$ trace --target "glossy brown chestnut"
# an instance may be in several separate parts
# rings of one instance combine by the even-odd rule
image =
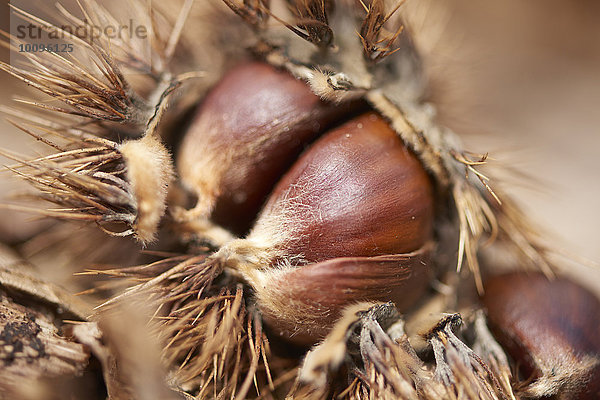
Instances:
[[[404,253],[417,250],[431,237],[433,224],[433,196],[430,180],[421,163],[403,144],[401,140],[383,118],[372,112],[363,115],[331,131],[313,145],[294,165],[275,187],[257,225],[259,230],[262,221],[276,219],[293,203],[298,207],[298,213],[302,218],[301,223],[289,230],[295,236],[285,241],[285,254],[303,254],[305,263],[313,263],[340,257],[354,257]]]
[[[239,271],[255,290],[259,306],[268,325],[282,336],[301,344],[311,344],[324,337],[346,306],[362,301],[394,301],[399,308],[406,309],[422,294],[428,282],[429,271],[427,264],[429,250],[425,244],[432,238],[433,220],[433,197],[430,179],[418,159],[409,151],[383,118],[374,113],[367,113],[325,134],[306,151],[277,185],[248,237],[225,246],[216,255],[227,266]]]
[[[267,196],[279,178],[294,161],[306,145],[329,125],[355,108],[356,104],[335,105],[324,102],[314,95],[303,81],[295,79],[290,74],[261,62],[247,62],[229,71],[219,83],[210,91],[197,111],[183,140],[177,159],[177,166],[183,183],[198,196],[198,202],[193,212],[187,217],[210,217],[215,222],[230,229],[239,234],[247,231]]]
[[[498,340],[512,358],[518,367],[518,372],[522,380],[533,378],[533,382],[528,390],[531,395],[554,395],[560,399],[600,399],[600,301],[590,292],[578,285],[564,278],[549,280],[540,273],[529,274],[521,272],[498,276],[488,281],[485,286],[485,294],[482,299],[487,310],[490,326]]]

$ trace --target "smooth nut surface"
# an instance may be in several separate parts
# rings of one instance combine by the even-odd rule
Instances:
[[[311,345],[324,338],[341,315],[342,310],[351,305],[366,301],[393,302],[398,309],[404,311],[423,295],[431,277],[430,256],[429,248],[414,253],[372,257],[344,257],[305,266],[281,275],[274,275],[269,286],[260,290],[261,295],[270,301],[260,301],[264,321],[280,335],[297,344],[304,345]]]
[[[425,246],[433,237],[433,199],[431,182],[419,160],[408,150],[382,117],[370,111],[327,133],[305,152],[276,186],[250,235],[239,243],[233,253],[255,255],[239,263],[246,272],[246,278],[255,290],[257,299],[265,321],[278,334],[299,344],[312,344],[326,335],[344,308],[362,301],[392,301],[404,311],[426,291],[431,272],[429,265],[430,246]],[[244,249],[245,244],[254,245],[260,255]]]
[[[297,204],[300,225],[294,232],[295,237],[287,243],[286,254],[302,254],[307,262],[318,262],[339,257],[354,257],[404,253],[416,250],[422,246],[432,237],[433,223],[433,197],[430,179],[420,162],[405,146],[383,118],[374,113],[367,113],[331,131],[317,141],[300,158],[274,189],[261,218],[271,218],[270,214],[276,215],[290,202]]]
[[[564,278],[549,280],[540,273],[529,274],[521,272],[498,276],[487,282],[482,300],[488,312],[489,321],[496,337],[518,366],[523,379],[558,376],[562,373],[573,374],[574,385],[567,385],[561,398],[596,399],[600,394],[600,367],[591,368],[584,377],[578,376],[580,367],[585,364],[587,359],[600,358],[600,301],[591,293],[582,287]]]
[[[261,62],[246,62],[234,68],[209,92],[197,111],[180,147],[177,163],[183,182],[198,194],[199,202],[212,203],[211,219],[237,233],[244,233],[256,216],[266,197],[280,177],[309,142],[331,123],[355,109],[355,103],[338,106],[319,100],[303,81],[296,79],[288,73]]]

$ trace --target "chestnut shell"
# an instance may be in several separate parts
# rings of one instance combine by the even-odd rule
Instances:
[[[550,280],[540,273],[527,273],[519,272],[497,276],[487,282],[482,300],[487,309],[489,322],[495,336],[518,366],[521,379],[539,378],[545,369],[550,370],[563,366],[567,369],[574,358],[578,359],[586,355],[600,358],[600,301],[591,293],[579,285],[564,278]],[[559,398],[586,399],[600,399],[600,367],[597,366],[589,373],[587,385],[577,385],[579,392],[564,394]]]
[[[181,144],[177,162],[183,182],[191,189],[198,190],[198,196],[215,196],[216,200],[211,216],[212,220],[240,235],[247,232],[269,193],[277,181],[295,160],[307,144],[331,124],[362,106],[362,102],[337,105],[320,100],[303,81],[296,79],[287,72],[261,62],[246,62],[228,71],[217,85],[211,89],[196,112]],[[209,159],[210,169],[198,161],[203,159]]]
[[[293,238],[287,242],[285,253],[289,255],[302,255],[308,264],[343,257],[364,257],[412,252],[418,249],[431,239],[433,228],[433,191],[430,179],[418,158],[410,151],[382,117],[371,111],[354,119],[343,125],[332,130],[318,140],[305,152],[276,186],[259,219],[264,219],[277,218],[282,208],[292,200],[297,206],[299,220],[293,228]]]
[[[259,298],[264,321],[281,336],[299,345],[311,345],[325,337],[342,314],[342,310],[349,306],[363,301],[374,302],[393,302],[399,310],[405,310],[416,302],[423,294],[431,278],[431,268],[429,268],[429,249],[424,248],[419,251],[405,254],[370,257],[342,257],[306,266],[272,278],[268,287],[259,288]],[[260,301],[266,297],[269,301]]]
[[[342,314],[344,308],[362,301],[392,301],[402,310],[408,309],[425,291],[431,275],[429,260],[431,246],[427,245],[433,235],[433,191],[430,179],[417,157],[410,151],[382,117],[370,111],[328,132],[307,150],[277,184],[247,241],[276,254],[268,261],[261,261],[249,275],[265,321],[278,334],[298,344],[309,345],[323,338]]]

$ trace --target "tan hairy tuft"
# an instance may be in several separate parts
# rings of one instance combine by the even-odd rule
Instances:
[[[127,176],[137,204],[137,219],[135,223],[136,236],[139,241],[145,244],[155,240],[158,227],[160,220],[165,213],[168,187],[174,176],[173,168],[168,150],[153,136],[147,136],[138,141],[127,141],[119,147],[127,163]]]

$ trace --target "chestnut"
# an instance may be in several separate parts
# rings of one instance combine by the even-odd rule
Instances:
[[[184,136],[177,158],[177,165],[182,183],[198,196],[196,207],[184,213],[179,212],[179,219],[210,218],[216,223],[229,229],[238,234],[245,233],[256,216],[265,199],[279,178],[298,156],[306,144],[310,142],[330,124],[353,110],[358,104],[335,105],[320,100],[303,81],[296,79],[288,73],[261,62],[246,62],[232,69],[222,79],[208,94],[196,111],[191,123]]]
[[[433,197],[430,179],[416,156],[409,151],[383,118],[372,111],[328,132],[308,149],[282,178],[271,194],[254,227],[246,239],[235,240],[222,248],[212,257],[227,267],[239,272],[254,290],[259,307],[267,324],[280,335],[299,344],[312,344],[326,335],[345,307],[360,301],[393,301],[401,309],[406,309],[422,294],[429,281],[428,256],[433,227]]]
[[[515,272],[491,278],[485,285],[485,295],[481,298],[487,310],[490,327],[500,343],[512,358],[518,369],[518,374],[522,380],[534,380],[524,391],[525,395],[534,397],[555,395],[560,399],[596,399],[600,397],[600,301],[591,293],[579,285],[564,278],[549,280],[540,273]]]
[[[265,229],[265,223],[280,220],[280,226],[288,237],[281,240],[286,254],[303,254],[306,263],[318,262],[338,257],[369,256],[410,252],[419,248],[432,237],[433,217],[433,195],[429,178],[420,162],[404,145],[400,139],[383,118],[372,112],[356,118],[340,127],[329,132],[309,149],[283,177],[273,191],[249,240]],[[296,215],[290,215],[290,204],[297,204]]]

